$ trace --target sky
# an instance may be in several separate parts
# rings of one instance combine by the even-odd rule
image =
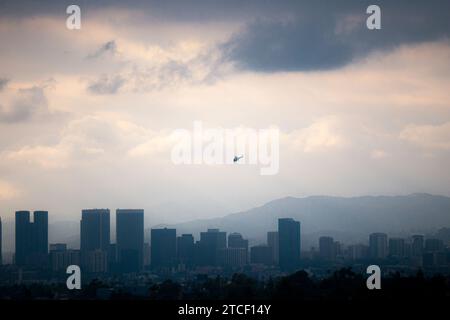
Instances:
[[[421,192],[450,196],[450,18],[450,1],[376,1],[381,9],[381,30],[368,30],[366,25],[368,1],[180,1],[29,1],[5,0],[0,3],[0,214],[3,219],[12,219],[16,210],[48,210],[52,221],[79,220],[81,208],[143,208],[146,212],[146,224],[170,223],[219,216],[257,206],[274,199],[289,196],[330,195],[343,196],[407,194]],[[210,128],[249,128],[257,130],[275,127],[279,129],[279,172],[263,176],[256,165],[175,165],[171,158],[174,130],[192,130],[195,120]],[[81,7],[81,30],[66,29],[66,7],[75,3]]]

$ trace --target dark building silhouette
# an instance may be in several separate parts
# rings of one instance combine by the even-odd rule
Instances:
[[[240,233],[230,233],[228,237],[228,247],[231,248],[243,248],[248,250],[248,240],[244,239]]]
[[[57,272],[65,273],[68,266],[71,265],[80,265],[80,250],[67,249],[67,245],[62,243],[58,243],[56,244],[50,244],[50,266],[52,271]]]
[[[109,209],[84,209],[82,212],[82,218],[80,222],[80,233],[81,235],[80,240],[81,262],[83,266],[89,272],[103,272],[107,271],[108,261],[107,257],[110,246],[110,213]]]
[[[239,233],[230,233],[228,237],[228,248],[233,249],[244,249],[245,259],[245,263],[248,262],[248,254],[249,244],[248,240],[243,238],[243,236]],[[226,257],[232,255],[239,256],[239,259],[241,259],[242,251],[231,251],[227,253],[223,253]],[[237,258],[234,260],[237,261]],[[233,259],[235,258],[231,258],[229,259]]]
[[[373,233],[369,235],[369,253],[371,258],[374,259],[384,259],[387,257],[388,253],[388,239],[387,234],[383,233]]]
[[[415,257],[422,257],[424,248],[424,236],[422,235],[413,235],[412,238],[412,255]]]
[[[301,242],[300,237],[300,222],[296,221],[291,218],[282,218],[278,220],[279,246],[279,263],[281,270],[289,271],[297,268],[300,261]]]
[[[151,266],[151,251],[150,244],[146,242],[144,244],[143,251],[144,249],[143,260],[144,268]]]
[[[177,238],[177,254],[178,262],[183,265],[190,267],[193,265],[194,255],[194,238],[192,234],[184,234],[178,237]]]
[[[144,210],[140,209],[116,209],[116,243],[117,263],[119,271],[125,273],[142,271],[143,266],[143,256],[144,234]]]
[[[223,248],[218,250],[218,264],[223,267],[234,268],[240,268],[246,265],[248,260],[247,256],[248,256],[246,248],[236,247]]]
[[[435,252],[440,251],[444,249],[444,244],[442,240],[433,238],[430,238],[425,240],[425,252]]]
[[[389,255],[393,257],[404,257],[406,252],[405,244],[405,240],[401,238],[390,238],[389,241]]]
[[[323,259],[329,261],[334,261],[336,258],[336,247],[334,239],[331,237],[324,236],[319,238],[319,254],[322,260]]]
[[[28,266],[45,267],[48,263],[48,211],[35,211],[33,214],[33,223],[30,219],[30,211],[17,211],[15,216],[16,220],[16,225],[15,223],[16,230],[15,239],[16,243],[15,264],[19,266]]]
[[[272,265],[273,263],[273,251],[271,247],[267,245],[257,245],[259,246],[255,246],[251,247],[250,252],[250,260],[252,264],[257,264]]]
[[[203,266],[218,266],[218,251],[227,247],[226,232],[222,232],[218,229],[208,229],[207,232],[200,232],[200,241],[196,245],[196,264]]]
[[[279,235],[277,231],[271,231],[267,232],[267,243],[270,248],[271,246],[272,252],[273,264],[276,265],[278,265],[279,261]]]
[[[174,267],[176,264],[176,259],[177,255],[176,248],[176,229],[169,229],[166,228],[162,229],[151,229],[151,265],[153,269],[168,268]]]

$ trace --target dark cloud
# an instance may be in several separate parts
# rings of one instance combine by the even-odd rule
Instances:
[[[298,12],[293,11],[291,19],[259,19],[248,24],[241,32],[236,34],[228,41],[221,46],[226,60],[234,62],[239,67],[245,69],[264,72],[283,71],[300,71],[321,70],[341,67],[354,60],[365,56],[375,50],[388,50],[400,45],[409,44],[448,38],[450,34],[450,20],[448,14],[450,10],[450,1],[376,1],[382,11],[382,30],[367,30],[366,25],[366,9],[369,4],[364,1],[347,1],[345,6],[340,7],[335,4],[327,5],[323,2],[318,2],[316,6],[311,6],[308,11]]]
[[[47,111],[47,100],[43,88],[38,86],[32,86],[34,87],[23,89],[19,89],[16,98],[10,106],[5,107],[0,105],[0,123],[14,123],[26,121],[30,119],[38,113]]]
[[[126,82],[124,78],[120,75],[116,75],[112,76],[102,75],[101,77],[94,81],[89,84],[88,89],[91,93],[103,95],[108,94],[116,94],[119,90]]]
[[[86,57],[90,59],[94,58],[98,58],[107,54],[114,56],[115,55],[118,53],[117,48],[116,42],[113,40],[111,40],[102,45],[99,49],[92,54],[91,54]]]
[[[266,72],[322,70],[341,67],[376,50],[388,50],[403,44],[411,44],[445,38],[450,36],[450,0],[440,0],[357,0],[332,1],[324,0],[281,0],[275,1],[243,0],[133,0],[127,1],[115,0],[81,1],[82,16],[88,19],[108,8],[137,10],[140,14],[133,23],[145,25],[154,21],[162,21],[166,24],[182,22],[202,23],[214,21],[224,21],[230,23],[247,23],[244,28],[219,47],[224,51],[224,60],[232,62],[244,69]],[[0,3],[0,16],[27,17],[35,15],[55,15],[64,17],[66,8],[73,1],[59,0],[45,0],[37,2],[30,0],[5,0]],[[365,27],[366,7],[375,3],[382,8],[382,30],[370,31]],[[89,57],[98,57],[108,53],[117,54],[116,43],[110,40]]]

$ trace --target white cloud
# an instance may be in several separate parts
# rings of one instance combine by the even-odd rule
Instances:
[[[295,148],[300,148],[302,151],[307,153],[312,152],[320,152],[332,149],[339,149],[349,144],[349,142],[340,131],[342,131],[340,127],[341,123],[338,118],[331,116],[317,120],[307,127],[302,129],[291,131],[293,132],[283,135],[286,142]]]
[[[401,140],[402,139],[409,142],[424,148],[450,150],[450,122],[447,122],[440,125],[421,125],[411,124],[405,127],[401,132],[399,136]]]

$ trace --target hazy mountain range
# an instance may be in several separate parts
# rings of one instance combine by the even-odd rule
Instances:
[[[288,197],[275,200],[247,211],[235,213],[219,218],[193,221],[169,226],[176,228],[178,233],[191,233],[195,235],[208,228],[219,228],[229,232],[240,232],[254,243],[263,242],[267,231],[277,229],[277,218],[291,217],[301,222],[302,238],[306,246],[314,245],[319,235],[330,235],[341,241],[348,242],[367,240],[368,234],[374,232],[385,232],[393,236],[408,236],[412,233],[433,233],[438,229],[450,225],[450,198],[448,197],[425,194],[412,194],[405,196],[369,196],[345,198],[344,197],[314,196],[303,198]]]
[[[265,243],[266,231],[277,230],[277,219],[283,217],[291,217],[301,222],[301,231],[304,250],[317,243],[318,237],[322,235],[330,235],[345,243],[366,241],[370,232],[385,232],[392,236],[402,236],[406,237],[414,233],[432,234],[439,228],[450,226],[450,197],[422,194],[413,194],[405,196],[368,196],[344,198],[345,197],[314,196],[302,198],[288,197],[275,200],[258,207],[246,211],[230,214],[220,218],[204,219],[176,224],[152,226],[146,225],[145,237],[148,242],[150,227],[167,227],[176,228],[178,234],[187,233],[193,233],[195,238],[199,238],[199,232],[204,231],[208,228],[219,228],[228,232],[239,232],[249,239],[251,244]],[[79,221],[65,221],[49,224],[49,242],[66,242],[72,247],[79,247]],[[14,223],[4,223],[3,229],[4,237],[4,251],[12,248]],[[114,212],[110,219],[114,221]]]

